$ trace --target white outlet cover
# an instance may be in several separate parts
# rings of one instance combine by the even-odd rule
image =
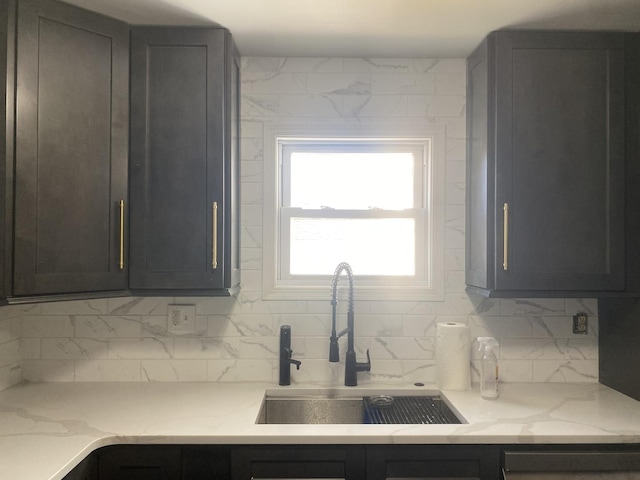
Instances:
[[[195,334],[196,326],[196,312],[195,305],[184,305],[174,304],[172,305],[168,305],[167,318],[167,329],[169,333],[184,334]]]

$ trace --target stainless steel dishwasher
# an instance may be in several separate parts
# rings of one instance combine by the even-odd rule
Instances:
[[[554,451],[550,450],[520,451],[504,451],[502,474],[504,480],[593,480],[597,479],[608,480],[640,480],[640,451],[581,451],[577,449],[573,451]]]

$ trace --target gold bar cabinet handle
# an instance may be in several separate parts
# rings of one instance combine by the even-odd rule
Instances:
[[[218,202],[213,202],[212,207],[212,267],[214,270],[217,269],[218,264],[217,257],[217,236],[218,206]]]
[[[503,243],[504,241],[503,248],[503,267],[504,271],[508,271],[508,245],[509,223],[509,204],[504,202],[503,209]]]
[[[119,265],[119,269],[122,270],[124,269],[124,207],[125,203],[124,200],[120,200],[119,204],[120,216],[120,248]]]

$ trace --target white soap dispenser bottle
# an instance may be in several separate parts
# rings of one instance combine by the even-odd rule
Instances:
[[[493,349],[499,346],[497,340],[492,337],[478,337],[479,350],[483,352],[481,360],[480,377],[480,394],[482,398],[489,399],[495,399],[499,396],[498,383],[499,379],[498,372],[498,361]]]

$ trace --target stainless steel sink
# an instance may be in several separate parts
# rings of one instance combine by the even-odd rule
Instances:
[[[266,396],[257,423],[280,424],[362,424],[364,416],[364,405],[362,397],[338,397],[310,396],[272,397]]]
[[[459,419],[439,396],[400,396],[376,395],[370,396],[310,395],[266,395],[256,423],[261,424],[443,424],[462,423]]]

